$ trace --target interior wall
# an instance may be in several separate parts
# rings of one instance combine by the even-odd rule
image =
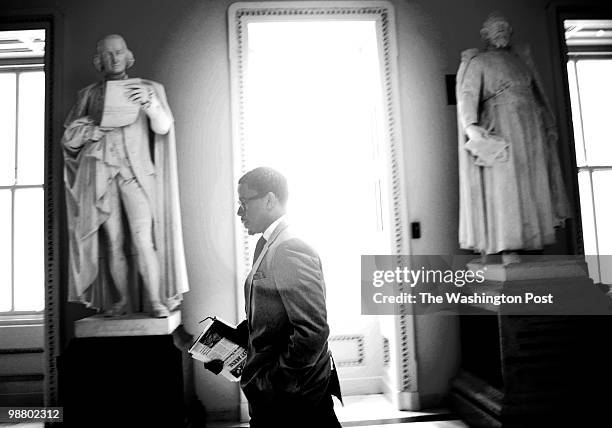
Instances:
[[[175,119],[185,247],[191,290],[185,297],[182,314],[185,327],[192,335],[198,332],[198,320],[213,314],[236,322],[244,315],[236,313],[234,226],[235,216],[230,117],[229,68],[227,49],[227,8],[232,1],[172,0],[89,1],[77,0],[2,0],[0,13],[22,10],[54,10],[62,16],[63,32],[58,60],[62,62],[60,116],[65,117],[75,99],[78,90],[98,78],[90,62],[96,40],[109,33],[122,33],[135,55],[136,63],[130,74],[164,83]],[[421,221],[422,238],[410,241],[413,254],[451,254],[457,252],[458,196],[456,109],[447,105],[444,75],[457,72],[461,50],[480,46],[479,31],[482,22],[491,11],[499,10],[509,18],[514,26],[516,42],[529,42],[537,66],[543,77],[551,74],[545,7],[548,0],[395,0],[398,40],[398,59],[402,130],[409,205],[409,221]],[[417,359],[419,363],[419,389],[423,406],[438,404],[459,364],[458,320],[450,318],[417,318]],[[207,373],[200,364],[195,364],[195,382],[198,395],[208,411],[223,414],[233,412],[238,403],[238,387]],[[70,305],[68,319],[79,311]],[[546,78],[544,84],[550,94],[552,83]]]

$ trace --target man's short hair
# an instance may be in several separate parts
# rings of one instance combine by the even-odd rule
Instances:
[[[274,169],[267,167],[258,167],[244,174],[238,181],[239,184],[247,184],[250,189],[254,190],[259,194],[270,192],[274,193],[282,205],[285,205],[288,199],[288,187],[286,178],[279,172]]]

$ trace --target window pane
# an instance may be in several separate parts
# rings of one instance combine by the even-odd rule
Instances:
[[[578,94],[575,66],[575,61],[569,61],[567,65],[568,78],[573,125],[576,160],[577,166],[584,166],[586,163],[585,154],[585,150],[582,133],[582,124],[580,110],[580,100]]]
[[[0,73],[0,171],[0,185],[13,185],[15,178],[15,141],[16,91],[16,78],[15,73]]]
[[[11,190],[0,190],[0,312],[11,310],[12,289],[11,278],[11,266],[12,262],[11,239]]]
[[[590,175],[588,171],[580,171],[578,175],[580,198],[584,244],[584,248],[585,254],[590,255],[597,254],[597,251],[595,237],[595,223],[592,200],[593,202]]]
[[[379,194],[380,170],[386,171],[377,157],[385,143],[384,120],[377,35],[374,21],[320,21],[316,22],[261,22],[248,24],[248,60],[245,90],[245,157],[248,169],[264,165],[278,169],[287,177],[290,189],[289,212],[292,226],[317,249],[323,262],[330,323],[339,328],[359,322],[361,309],[359,292],[361,254],[378,253],[374,250],[375,242],[381,242]],[[390,253],[388,239],[384,248],[379,248],[380,254]]]
[[[578,176],[583,235],[585,256],[594,256],[598,255],[596,243],[595,226],[595,221],[593,209],[593,203],[590,172],[586,171],[579,171]],[[598,257],[586,257],[589,264],[589,272],[591,277],[594,281],[599,282],[599,278]]]
[[[612,60],[578,60],[577,65],[578,78],[584,131],[584,136],[587,152],[587,162],[591,165],[612,165],[612,145],[609,140],[612,133],[612,124],[609,104],[612,97]]]
[[[22,72],[19,77],[19,99],[18,122],[18,160],[17,175],[19,184],[42,184],[44,173],[44,110],[45,102],[44,79],[44,71],[36,72]]]
[[[612,219],[612,200],[609,196],[612,185],[612,170],[598,171],[593,172],[593,183],[595,194],[595,210],[597,222],[597,233],[600,255],[612,255],[612,222],[609,220]],[[601,271],[601,281],[608,284],[612,283],[612,266],[605,262],[610,260],[609,256],[599,259],[604,262],[600,265]]]
[[[43,188],[31,188],[29,189],[19,189],[15,191],[15,246],[14,250],[15,270],[15,311],[36,311],[44,309],[44,270],[43,193]]]

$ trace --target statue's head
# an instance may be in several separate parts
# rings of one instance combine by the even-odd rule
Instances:
[[[485,21],[480,31],[481,37],[487,46],[492,46],[496,48],[504,48],[509,46],[513,30],[507,19],[498,12],[492,12]]]
[[[103,38],[97,42],[96,51],[93,58],[93,63],[96,70],[104,74],[108,78],[123,76],[128,68],[132,67],[135,61],[133,54],[127,47],[126,43],[122,36],[116,34],[112,34]]]

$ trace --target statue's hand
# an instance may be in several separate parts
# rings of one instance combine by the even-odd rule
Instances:
[[[126,95],[130,101],[141,105],[143,108],[147,108],[152,103],[154,94],[153,90],[141,83],[133,83],[126,85],[127,90]]]
[[[467,136],[469,140],[480,140],[488,136],[489,132],[484,128],[478,125],[472,124],[467,127],[465,131]]]

